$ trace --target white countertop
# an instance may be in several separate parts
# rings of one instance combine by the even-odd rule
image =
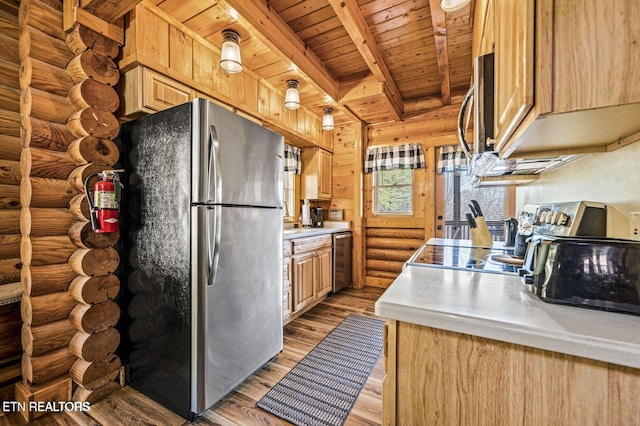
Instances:
[[[375,312],[379,316],[435,328],[573,355],[640,369],[640,317],[631,315],[546,303],[524,288],[518,276],[493,274],[417,266],[408,266],[378,300],[375,305]]]
[[[313,236],[336,233],[341,232],[350,231],[350,222],[342,221],[325,221],[323,227],[319,228],[299,228],[295,229],[291,228],[284,230],[283,236],[285,240]]]

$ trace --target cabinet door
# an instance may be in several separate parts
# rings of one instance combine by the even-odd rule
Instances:
[[[495,79],[494,83],[495,91],[495,127],[496,149],[501,149],[523,119],[533,106],[534,94],[534,0],[494,0],[495,22]]]
[[[472,37],[472,54],[474,58],[478,56],[494,52],[494,21],[493,0],[477,0],[474,13],[474,25]]]
[[[331,154],[323,150],[319,150],[319,159],[318,157],[319,165],[319,170],[318,187],[319,198],[331,198],[331,174],[332,158]]]
[[[316,297],[322,297],[330,292],[332,287],[332,251],[330,248],[326,248],[316,252],[315,265],[317,271],[316,278]]]
[[[158,111],[166,109],[170,107],[182,104],[187,102],[193,98],[193,91],[188,87],[162,75],[144,68],[143,73],[144,86],[143,107]]]
[[[314,285],[315,279],[314,266],[315,253],[312,252],[294,256],[293,259],[293,296],[293,303],[294,311],[297,311],[305,307],[314,301],[315,297],[315,289]]]
[[[314,200],[331,198],[331,167],[332,157],[331,153],[318,148],[307,148],[302,150],[302,177],[301,182],[302,184],[301,197]]]
[[[292,280],[291,257],[285,257],[283,261],[283,319],[285,323],[286,323],[293,311],[292,286]]]

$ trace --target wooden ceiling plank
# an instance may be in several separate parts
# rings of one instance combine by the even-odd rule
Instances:
[[[157,4],[159,7],[171,14],[178,20],[184,23],[187,20],[209,8],[215,6],[216,2],[215,0],[165,0]]]
[[[449,69],[449,64],[447,38],[447,29],[446,16],[440,7],[440,0],[429,0],[431,11],[432,24],[436,46],[437,60],[440,73],[441,89],[441,93],[443,105],[447,105],[451,104],[451,95]]]
[[[298,36],[282,19],[279,15],[262,0],[226,0],[220,4],[225,3],[237,12],[239,21],[254,28],[256,32],[255,36],[261,40],[267,47],[275,52],[284,60],[294,63],[310,84],[314,85],[316,89],[328,95],[336,101],[338,96],[338,83],[329,73],[320,60],[304,43]]]
[[[390,104],[392,116],[397,120],[401,119],[403,99],[377,47],[374,37],[365,20],[356,2],[345,2],[342,0],[329,0],[330,5],[332,6],[336,14],[349,34],[375,77],[386,86],[389,95],[388,99]]]

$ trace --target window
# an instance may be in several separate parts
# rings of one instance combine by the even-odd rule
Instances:
[[[283,178],[283,185],[284,189],[283,193],[284,207],[284,221],[296,221],[295,216],[295,171],[285,171]]]
[[[373,213],[378,214],[413,215],[413,169],[394,169],[392,170],[383,170],[375,171],[373,175]]]

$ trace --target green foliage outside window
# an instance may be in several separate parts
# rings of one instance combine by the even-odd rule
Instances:
[[[395,214],[408,215],[412,214],[413,173],[411,169],[395,169],[391,170],[383,170],[374,172],[374,212],[380,214]]]

